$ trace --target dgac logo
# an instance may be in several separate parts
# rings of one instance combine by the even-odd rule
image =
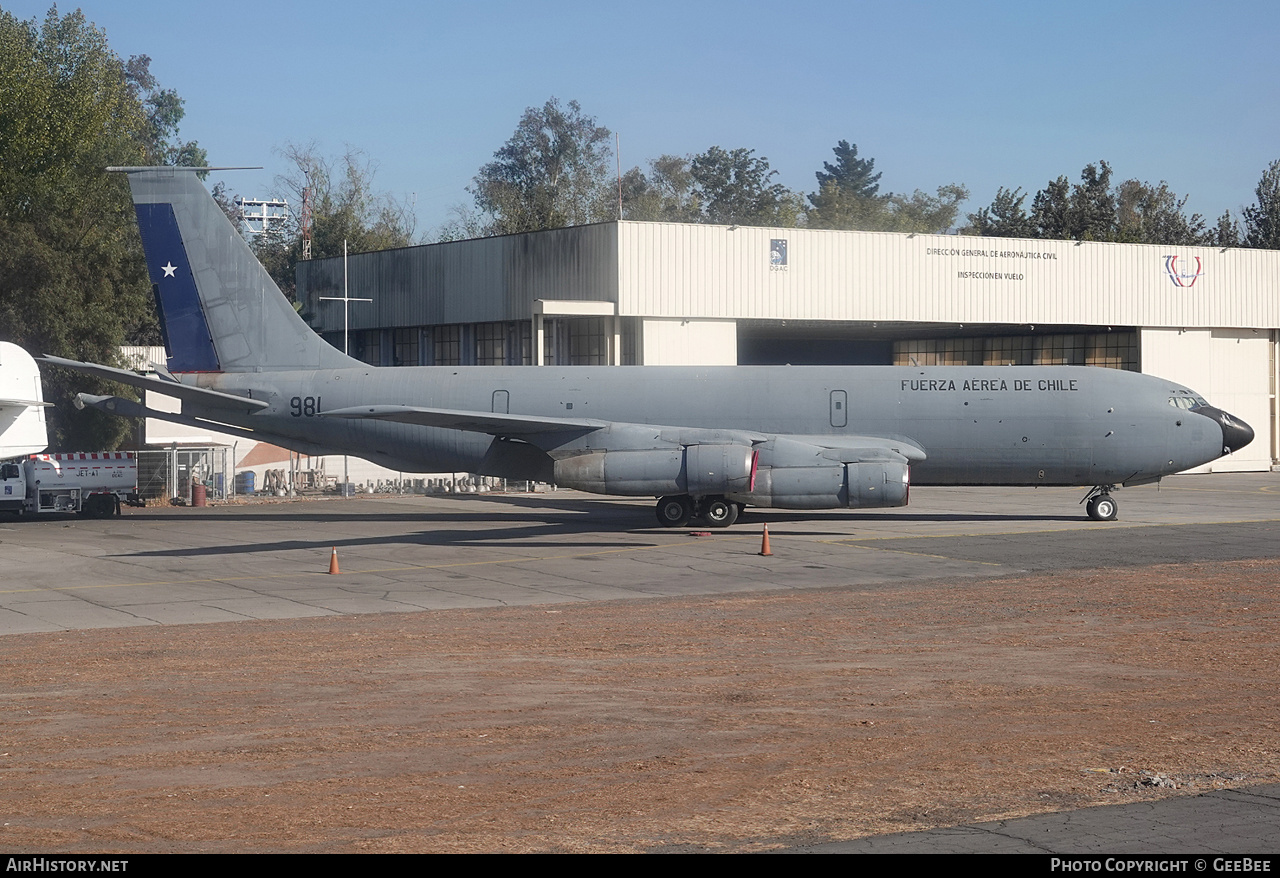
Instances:
[[[1190,257],[1166,256],[1164,259],[1166,271],[1173,283],[1178,287],[1191,288],[1203,272],[1201,257]]]
[[[787,239],[770,239],[770,270],[786,270],[788,264],[787,247]]]

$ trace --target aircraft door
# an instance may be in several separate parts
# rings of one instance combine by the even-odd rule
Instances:
[[[495,390],[492,395],[492,412],[505,414],[509,412],[509,392],[506,390]]]
[[[843,428],[847,426],[847,393],[843,390],[833,390],[830,394],[830,423],[832,427]]]

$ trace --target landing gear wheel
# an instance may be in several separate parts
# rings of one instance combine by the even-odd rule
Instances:
[[[683,495],[660,497],[656,507],[656,514],[658,522],[664,527],[683,527],[688,523],[693,514],[693,504],[690,497]]]
[[[711,528],[723,528],[731,526],[738,519],[739,509],[738,504],[732,503],[722,498],[708,498],[703,501],[702,512],[702,517]]]
[[[1118,503],[1108,494],[1099,494],[1088,501],[1086,508],[1089,517],[1096,521],[1111,521],[1116,520],[1118,513]]]

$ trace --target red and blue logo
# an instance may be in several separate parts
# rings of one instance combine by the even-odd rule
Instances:
[[[1202,262],[1200,256],[1190,257],[1181,257],[1174,255],[1164,257],[1166,272],[1173,283],[1178,287],[1187,288],[1192,287],[1203,272]]]

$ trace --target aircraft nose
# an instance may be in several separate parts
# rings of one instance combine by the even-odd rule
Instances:
[[[1223,437],[1223,454],[1232,453],[1248,445],[1255,437],[1255,432],[1247,423],[1220,409],[1210,406],[1201,406],[1191,410],[1196,413],[1210,418],[1219,424]]]

